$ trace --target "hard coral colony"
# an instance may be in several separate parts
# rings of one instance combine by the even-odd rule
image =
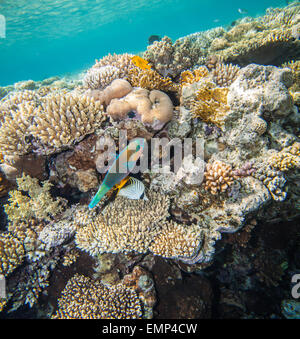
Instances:
[[[198,273],[201,280],[217,256],[215,247],[218,240],[218,253],[230,243],[247,249],[249,239],[255,230],[257,222],[296,220],[300,215],[299,194],[300,143],[299,138],[299,61],[300,41],[294,37],[299,25],[300,6],[296,3],[282,9],[269,9],[264,17],[240,19],[227,29],[221,27],[189,35],[174,42],[166,36],[150,44],[141,56],[129,54],[110,54],[97,61],[77,82],[71,83],[66,79],[49,79],[39,82],[23,82],[1,89],[0,112],[0,196],[7,219],[1,221],[0,246],[0,274],[6,278],[7,292],[5,298],[0,299],[0,311],[5,316],[27,304],[29,308],[39,310],[41,300],[57,288],[55,278],[59,272],[68,272],[54,309],[40,309],[42,316],[58,319],[71,318],[116,319],[151,318],[162,309],[154,291],[163,291],[165,287],[158,273],[162,258],[172,265],[168,268],[181,277],[181,271]],[[186,156],[176,171],[169,171],[175,165],[176,151],[171,154],[171,164],[156,172],[154,166],[128,179],[138,159],[148,157],[153,136],[171,148],[173,140],[180,141],[180,153],[186,137],[192,140],[190,156]],[[256,271],[261,269],[259,254],[267,249],[261,247],[254,254]],[[203,155],[196,154],[196,139],[202,139],[204,143]],[[228,303],[229,286],[220,292],[220,299]],[[129,144],[121,144],[120,130],[126,130]],[[217,275],[218,281],[226,281],[225,266]],[[111,155],[104,146],[118,145]],[[142,191],[132,193],[127,181]],[[160,160],[164,159],[164,148],[157,152]],[[123,164],[128,167],[124,174],[118,171]],[[226,232],[235,234],[226,239]],[[134,145],[134,151],[129,151],[129,145]],[[128,198],[138,193],[134,201]],[[231,306],[239,302],[230,300]],[[73,276],[68,275],[72,266]],[[258,246],[264,246],[261,239]]]

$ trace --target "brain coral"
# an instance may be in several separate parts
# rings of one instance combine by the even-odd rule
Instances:
[[[58,309],[55,315],[52,316],[53,319],[132,319],[141,318],[142,314],[141,303],[138,296],[134,290],[121,284],[110,287],[106,287],[100,281],[93,281],[89,278],[78,274],[75,274],[68,282],[63,291],[61,296],[58,301]]]

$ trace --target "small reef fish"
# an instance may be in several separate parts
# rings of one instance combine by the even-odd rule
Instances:
[[[133,56],[131,59],[131,60],[134,64],[136,66],[144,70],[149,69],[147,70],[151,69],[151,67],[148,62],[148,61],[144,59],[139,56]]]
[[[247,14],[248,12],[246,9],[238,8],[238,12],[241,14]]]
[[[93,198],[89,205],[89,209],[94,208],[108,191],[120,183],[123,179],[127,177],[129,173],[133,170],[144,149],[145,141],[143,138],[136,138],[129,143],[122,151],[117,157],[109,169],[105,177],[96,194]]]
[[[131,199],[136,200],[141,199],[148,200],[148,199],[145,194],[145,187],[143,183],[139,180],[133,177],[129,177],[129,184],[125,186],[124,186],[119,190],[118,195]]]
[[[286,319],[300,319],[300,301],[292,300],[285,300],[283,301],[282,302],[282,313]]]
[[[150,45],[155,41],[160,41],[161,39],[161,37],[157,35],[153,35],[149,36],[148,40],[148,44]]]

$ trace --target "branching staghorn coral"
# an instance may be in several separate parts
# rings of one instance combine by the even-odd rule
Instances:
[[[216,160],[212,163],[208,163],[206,166],[206,169],[204,173],[204,179],[205,177],[204,186],[205,190],[210,191],[215,196],[218,192],[224,192],[233,184],[234,180],[234,175],[231,166],[220,161]]]
[[[30,131],[31,121],[35,113],[35,108],[36,107],[26,101],[18,104],[16,109],[11,109],[5,113],[5,117],[0,127],[0,144],[1,152],[5,155],[23,154],[27,152],[30,147],[30,143],[27,142],[26,137],[30,135]]]
[[[14,269],[22,263],[24,255],[24,249],[22,244],[20,240],[9,233],[0,233],[0,274],[6,276],[11,273]]]
[[[83,84],[86,88],[93,89],[98,89],[102,90],[106,87],[111,84],[112,81],[119,78],[120,76],[120,69],[114,66],[113,66],[107,65],[109,66],[103,66],[98,68],[94,67],[88,70],[86,74],[83,79]]]
[[[213,82],[218,86],[221,87],[229,87],[232,83],[237,77],[240,67],[236,66],[237,65],[228,64],[218,63],[215,68],[213,68],[211,73]]]
[[[169,37],[165,36],[160,41],[156,41],[151,45],[147,47],[147,51],[142,56],[147,60],[152,63],[156,71],[165,77],[168,76],[175,77],[181,73],[182,71],[190,68],[198,62],[202,54],[201,52],[201,48],[196,45],[192,43],[190,39],[179,39],[173,44]]]
[[[58,197],[55,201],[51,196],[50,191],[52,184],[48,181],[43,182],[42,186],[39,185],[38,179],[27,176],[23,174],[22,178],[17,178],[18,189],[10,192],[9,204],[5,204],[4,208],[9,220],[16,223],[31,218],[35,218],[39,220],[51,221],[54,216],[62,211],[64,207],[64,200]],[[24,195],[21,191],[25,191],[29,195]]]
[[[229,109],[227,105],[227,100],[228,88],[216,88],[213,84],[209,83],[204,83],[204,85],[197,91],[195,99],[191,103],[193,115],[208,123],[212,123],[220,127],[223,125],[225,117]]]
[[[134,57],[134,55],[126,53],[122,54],[109,54],[101,59],[96,61],[95,65],[91,68],[100,68],[104,66],[112,66],[118,68],[120,73],[119,74],[119,78],[123,78],[126,79],[131,69],[136,67],[132,61],[132,57]]]
[[[38,110],[35,117],[34,122],[30,129],[32,134],[42,145],[46,152],[51,152],[56,151],[64,147],[69,146],[74,142],[80,141],[82,139],[88,134],[93,133],[96,128],[100,126],[105,119],[100,102],[95,102],[91,97],[72,95],[71,94],[63,95],[57,94],[53,95],[47,96],[42,103],[42,109]]]
[[[132,289],[122,284],[109,287],[105,286],[99,281],[94,281],[89,278],[79,274],[75,274],[68,282],[63,291],[61,296],[58,300],[58,309],[55,315],[52,316],[53,319],[136,319],[142,317],[142,313],[141,302],[136,292]]]

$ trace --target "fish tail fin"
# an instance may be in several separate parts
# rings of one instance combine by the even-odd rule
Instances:
[[[102,184],[99,189],[95,196],[93,198],[88,207],[91,209],[95,207],[104,196],[111,188],[107,186],[104,184]]]

